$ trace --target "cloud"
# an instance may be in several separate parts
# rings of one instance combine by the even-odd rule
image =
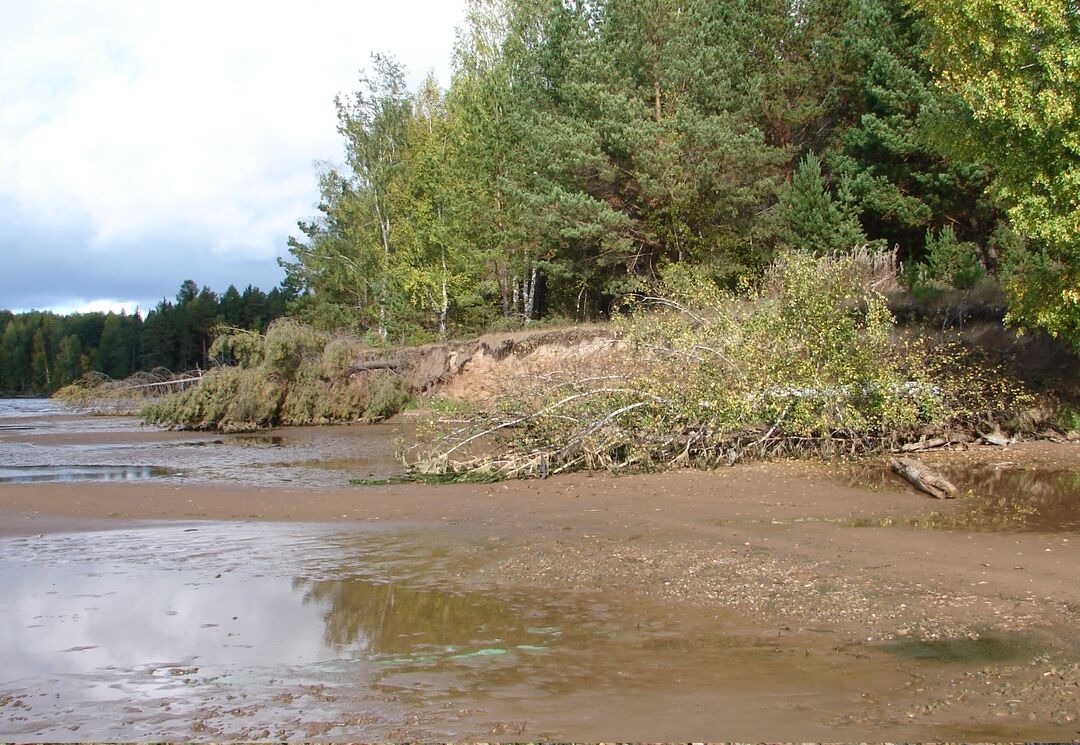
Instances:
[[[84,248],[92,239],[87,230],[29,220],[23,215],[7,211],[0,204],[0,223],[5,229],[0,235],[0,255],[3,259],[0,275],[0,307],[16,310],[45,309],[69,312],[90,301],[100,300],[126,305],[133,301],[145,311],[163,298],[173,298],[183,280],[189,278],[220,292],[233,283],[242,288],[250,283],[268,290],[280,281],[280,271],[272,258],[248,257],[240,253],[221,255],[205,245],[186,243],[163,234],[140,244],[105,247],[105,252],[92,255]]]
[[[274,258],[282,253],[297,219],[311,215],[318,194],[312,161],[341,155],[332,101],[336,93],[351,91],[371,52],[390,51],[409,67],[414,85],[432,67],[446,83],[455,27],[462,20],[462,2],[331,3],[98,1],[93,3],[39,2],[13,5],[0,33],[0,212],[15,216],[25,232],[7,235],[0,246],[5,265],[19,252],[63,235],[64,244],[50,246],[53,258],[75,264],[143,262],[124,275],[152,274],[167,293],[186,276],[222,274],[222,267],[262,262],[279,278]],[[147,287],[105,294],[88,282],[57,282],[56,267],[36,277],[27,261],[21,278],[41,297],[66,284],[71,298],[134,297]],[[10,283],[0,280],[0,304],[6,302]]]

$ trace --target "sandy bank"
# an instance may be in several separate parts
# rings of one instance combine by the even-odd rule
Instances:
[[[484,485],[454,484],[435,486],[410,484],[332,489],[273,489],[226,485],[184,485],[153,483],[59,483],[0,485],[0,534],[43,532],[35,527],[36,521],[71,521],[72,527],[82,520],[206,520],[345,521],[382,520],[432,522],[448,521],[499,526],[503,529],[531,530],[552,520],[572,520],[579,525],[614,524],[611,517],[622,517],[628,526],[673,529],[711,521],[772,518],[789,519],[819,514],[853,517],[912,514],[924,506],[924,501],[902,492],[878,493],[837,484],[818,466],[774,462],[712,472],[687,471],[622,477],[574,475],[542,481],[515,481]]]

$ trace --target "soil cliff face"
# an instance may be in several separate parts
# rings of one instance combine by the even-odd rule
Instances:
[[[355,359],[348,372],[351,377],[359,377],[370,371],[391,370],[402,376],[409,389],[416,393],[442,392],[455,398],[470,400],[481,399],[502,388],[507,381],[525,375],[540,375],[553,370],[603,366],[620,346],[613,332],[606,326],[585,326],[485,335],[475,340],[429,344],[420,347],[366,352]]]
[[[421,394],[439,392],[457,399],[478,400],[503,389],[512,379],[549,373],[556,370],[596,373],[620,364],[616,357],[622,345],[611,328],[601,324],[484,335],[474,340],[446,342],[392,350],[369,350],[357,356],[347,373],[359,384],[369,371],[390,370],[400,375],[410,391]],[[944,328],[929,319],[909,315],[898,327],[898,333],[926,336],[941,344],[959,344],[1007,376],[1022,381],[1035,393],[1049,393],[1069,403],[1080,402],[1080,359],[1070,346],[1039,332],[1019,333],[1003,326],[999,319],[982,320],[969,316],[962,325],[951,324]]]

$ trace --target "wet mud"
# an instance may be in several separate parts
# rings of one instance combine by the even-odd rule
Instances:
[[[932,455],[965,494],[944,504],[885,478],[882,463],[758,463],[717,471],[469,485],[336,486],[379,471],[392,428],[289,429],[244,439],[143,430],[129,420],[81,422],[52,416],[19,418],[20,430],[0,431],[0,469],[44,467],[24,460],[30,446],[52,454],[51,468],[93,465],[176,469],[144,481],[0,483],[0,735],[9,740],[733,740],[1077,740],[1080,728],[1080,543],[1074,522],[1080,447],[1014,449]]]
[[[912,682],[936,678],[938,663],[1036,662],[1039,646],[977,641],[959,647],[851,645],[829,632],[770,628],[732,611],[650,602],[604,591],[516,589],[477,578],[476,570],[490,563],[491,547],[395,526],[342,532],[334,526],[200,523],[195,527],[172,526],[0,540],[0,622],[8,631],[0,642],[0,728],[13,739],[432,739],[584,737],[701,737],[711,734],[864,738],[891,722],[892,712],[919,699]],[[939,728],[905,725],[903,731],[928,736]],[[946,731],[973,733],[962,720],[948,723]],[[1030,725],[1026,731],[1048,733],[1054,730]]]

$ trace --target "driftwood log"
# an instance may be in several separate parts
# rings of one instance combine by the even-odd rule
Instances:
[[[911,443],[904,444],[899,448],[903,452],[915,452],[937,448],[950,444],[948,439],[941,437],[926,439]]]
[[[938,499],[950,499],[956,496],[957,488],[940,474],[917,460],[910,458],[895,458],[890,461],[889,466],[892,471],[909,482],[916,488]]]
[[[980,440],[986,444],[1001,447],[1007,447],[1015,442],[1015,440],[1009,438],[999,432],[993,432],[981,435]]]

